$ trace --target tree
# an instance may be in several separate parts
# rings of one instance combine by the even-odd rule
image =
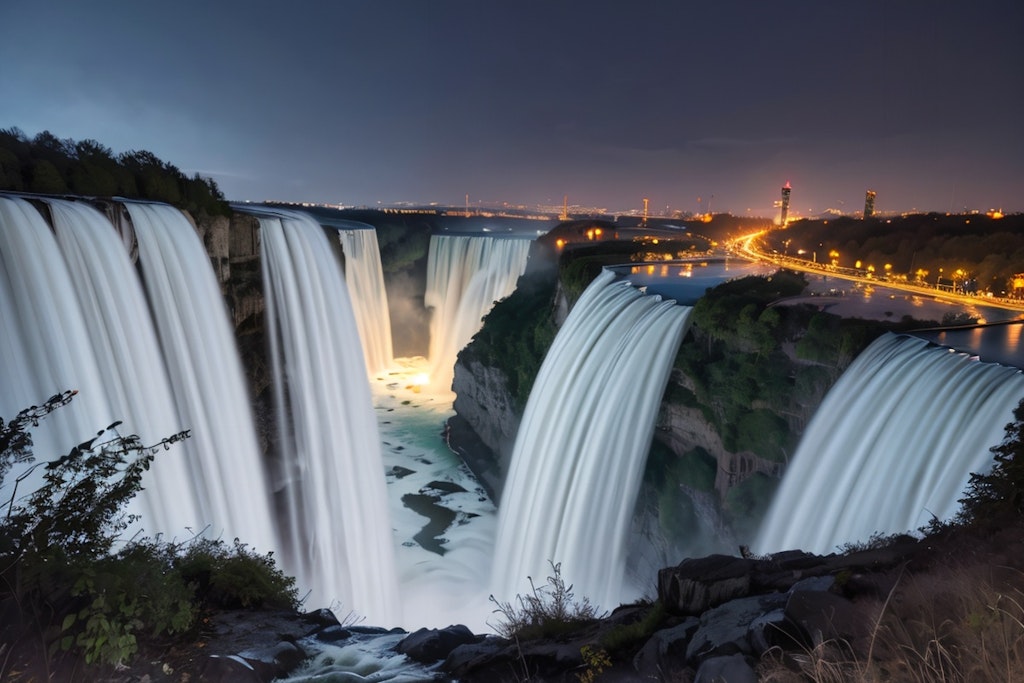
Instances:
[[[994,455],[994,464],[990,472],[972,474],[965,496],[960,502],[962,506],[958,519],[963,523],[993,526],[997,528],[1007,522],[1018,521],[1024,513],[1024,400],[1013,410],[1014,421],[1006,425],[1006,434],[1003,442],[991,449]]]

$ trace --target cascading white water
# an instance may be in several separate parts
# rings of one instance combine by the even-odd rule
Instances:
[[[872,534],[912,531],[923,526],[934,516],[943,521],[955,515],[971,473],[989,470],[994,457],[989,449],[1001,443],[1015,407],[1024,395],[1024,374],[1014,368],[983,362],[914,337],[886,334],[875,341],[851,364],[825,398],[809,424],[753,545],[759,553],[797,548],[820,553],[832,552],[841,544],[868,540]]]
[[[192,449],[200,456],[189,463],[191,485],[201,508],[200,513],[211,537],[238,538],[261,552],[279,550],[270,508],[267,482],[254,431],[251,404],[226,309],[207,254],[195,229],[180,211],[168,205],[126,202],[138,243],[143,278],[179,414],[185,427],[191,430]]]
[[[120,417],[116,415],[109,403],[88,331],[68,269],[54,235],[40,213],[26,200],[13,197],[0,197],[0,363],[0,416],[9,419],[24,408],[42,403],[50,396],[64,390],[78,390],[79,398],[51,415],[33,434],[35,456],[40,460],[53,459]]]
[[[345,279],[361,338],[367,370],[372,376],[393,366],[393,350],[388,303],[376,231],[368,225],[361,229],[338,229],[338,235],[345,257]]]
[[[430,240],[425,306],[431,310],[429,357],[430,365],[430,384],[435,390],[448,391],[452,383],[456,356],[482,326],[482,319],[497,301],[513,293],[519,277],[525,270],[531,242],[522,238],[497,238],[488,236],[434,235]]]
[[[139,435],[144,443],[151,443],[187,428],[179,417],[152,320],[138,276],[122,240],[106,216],[86,203],[47,198],[52,218],[54,232],[71,276],[104,389],[113,411],[124,423],[122,433]],[[148,532],[179,536],[189,528],[199,530],[207,522],[192,480],[199,455],[190,439],[176,447],[174,453],[155,459],[143,480],[143,491],[136,497],[141,506],[141,527]]]
[[[260,213],[261,247],[280,439],[275,487],[288,546],[283,564],[303,585],[312,586],[312,604],[327,604],[334,600],[379,624],[394,623],[398,613],[393,541],[376,418],[372,408],[367,373],[347,289],[338,263],[322,228],[303,213]]]
[[[604,270],[584,292],[559,331],[539,371],[520,426],[500,506],[492,585],[495,595],[502,599],[528,592],[527,576],[539,581],[550,574],[549,561],[562,564],[562,574],[580,595],[601,606],[614,607],[622,597],[625,541],[658,411],[678,347],[689,326],[691,308],[642,293]]]

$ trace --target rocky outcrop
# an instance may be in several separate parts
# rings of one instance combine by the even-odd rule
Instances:
[[[512,396],[507,387],[507,380],[501,370],[461,355],[454,369],[453,391],[457,394],[453,406],[458,416],[472,431],[486,449],[482,453],[477,444],[461,448],[454,436],[460,432],[455,424],[450,439],[453,449],[460,453],[481,482],[496,499],[500,494],[500,488],[510,460],[515,439],[521,417],[515,409]]]

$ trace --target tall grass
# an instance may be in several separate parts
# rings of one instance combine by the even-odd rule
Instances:
[[[759,669],[761,680],[776,683],[811,681],[818,683],[966,683],[980,681],[1024,681],[1024,573],[1016,569],[979,563],[975,565],[943,568],[908,578],[895,589],[886,600],[875,605],[874,628],[866,648],[845,642],[828,641],[794,654],[771,649],[762,659]]]

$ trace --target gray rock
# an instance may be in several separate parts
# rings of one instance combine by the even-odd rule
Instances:
[[[827,592],[798,590],[791,593],[785,607],[785,615],[787,622],[795,627],[804,644],[812,647],[830,640],[840,640],[851,642],[866,635],[866,622],[860,616],[851,602],[840,596]]]
[[[704,613],[700,618],[700,626],[688,645],[687,652],[687,661],[695,662],[714,656],[736,654],[754,654],[754,649],[748,639],[748,633],[754,620],[773,610],[781,608],[786,604],[787,596],[777,593],[763,596],[754,596],[731,601]]]
[[[472,633],[465,625],[450,625],[443,629],[430,629],[422,628],[403,639],[394,647],[397,651],[416,661],[428,663],[444,660],[457,647],[464,644],[478,642],[480,638]]]
[[[751,584],[751,575],[757,563],[753,560],[723,555],[711,555],[704,558],[685,560],[677,566],[660,570],[658,574],[658,597],[671,613],[687,616],[695,616],[731,600],[749,595]]]
[[[633,660],[633,667],[640,675],[653,676],[657,678],[658,673],[685,667],[687,645],[701,623],[696,617],[688,617],[680,624],[671,628],[663,629],[655,632],[635,656]]]
[[[744,656],[739,655],[724,656],[710,658],[702,662],[698,670],[693,683],[758,683],[757,675]]]

